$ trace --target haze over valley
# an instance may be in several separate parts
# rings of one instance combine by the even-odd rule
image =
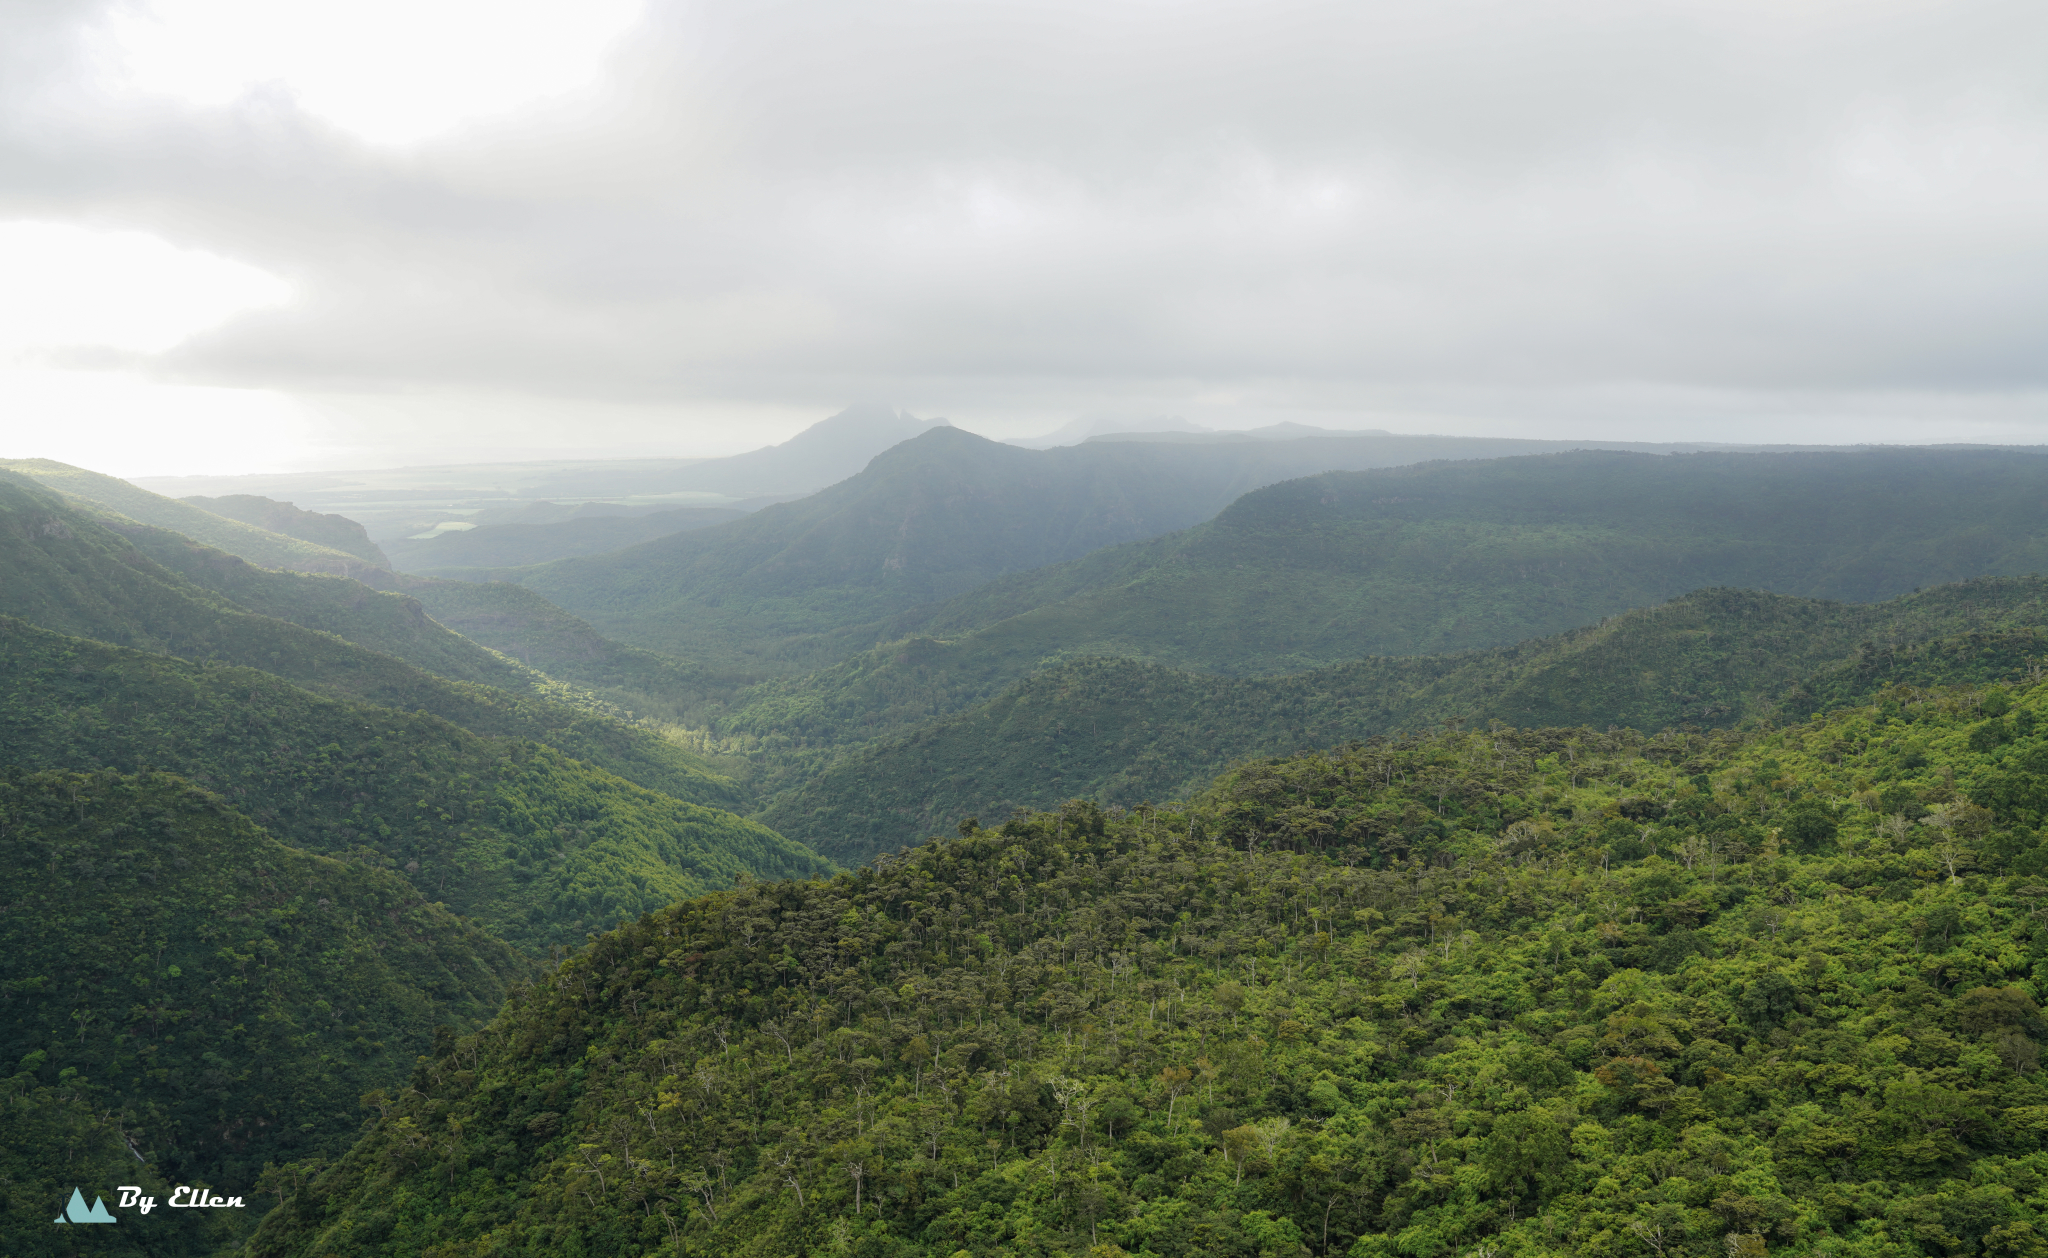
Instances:
[[[0,1255],[45,1258],[726,1258],[2004,1258],[2048,1252],[2048,426],[2043,425],[2048,17],[2006,5],[1336,4],[687,6],[657,0],[245,5],[227,0],[61,0],[0,13]]]

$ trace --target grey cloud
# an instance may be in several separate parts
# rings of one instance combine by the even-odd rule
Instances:
[[[2,88],[6,210],[152,227],[290,275],[304,296],[297,308],[250,316],[186,345],[162,364],[178,378],[312,390],[491,389],[635,403],[723,398],[789,406],[879,395],[957,418],[1155,408],[1190,414],[1360,409],[1606,422],[1593,397],[1713,396],[1717,413],[1781,416],[1792,394],[1816,413],[1918,414],[1928,398],[2011,395],[2008,417],[2038,413],[2048,306],[2048,9],[2019,5],[1570,2],[989,4],[658,4],[617,57],[607,90],[394,155],[364,147],[274,94],[205,113],[98,100],[59,74]],[[90,9],[43,4],[7,20],[51,54]]]

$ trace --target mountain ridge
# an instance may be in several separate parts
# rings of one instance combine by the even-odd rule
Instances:
[[[663,735],[550,697],[548,680],[430,623],[415,601],[333,577],[267,571],[172,533],[134,524],[115,526],[74,510],[32,483],[0,472],[0,568],[10,613],[44,629],[195,661],[245,664],[331,696],[407,711],[421,708],[482,735],[523,737],[553,745],[645,786],[683,799],[726,807],[739,803],[732,783]],[[333,597],[278,609],[346,629],[372,628],[384,645],[422,644],[451,662],[521,686],[525,694],[469,680],[453,680],[327,631],[247,610],[230,595],[287,600],[306,592]],[[211,584],[211,589],[156,561],[146,547]]]
[[[46,459],[0,459],[0,472],[12,475],[70,500],[95,513],[173,531],[265,567],[290,571],[337,574],[389,589],[390,576],[383,566],[359,555],[301,539],[209,511],[193,504],[153,493],[119,479]]]
[[[1029,452],[953,429],[936,429],[878,455],[860,474],[807,498],[765,508],[743,520],[636,546],[609,556],[473,574],[524,583],[613,637],[647,647],[775,673],[824,662],[903,632],[903,618],[1012,573],[1078,559],[1103,547],[1155,537],[1205,521],[1249,491],[1278,481],[1373,458],[1351,439],[1308,438],[1225,449],[1110,442]]]
[[[802,783],[773,798],[759,815],[766,824],[848,864],[946,830],[968,815],[1001,816],[1079,796],[1125,806],[1178,797],[1238,759],[1428,728],[1449,720],[1527,725],[1728,726],[1788,709],[1803,715],[1832,691],[1855,694],[1856,688],[1816,674],[1853,665],[1865,672],[1899,648],[1950,635],[2036,629],[2048,624],[2048,577],[1966,581],[1875,605],[1847,605],[1744,590],[1706,590],[1555,636],[1505,648],[1447,656],[1375,657],[1294,674],[1260,678],[1217,677],[1121,657],[1067,660],[1013,683],[994,697],[822,759]],[[2017,676],[2024,666],[2007,650],[1998,677]],[[784,712],[783,728],[804,728]]]
[[[371,539],[363,525],[344,516],[301,509],[294,504],[262,496],[260,495],[189,496],[178,500],[248,525],[357,556],[376,567],[388,569],[393,566],[383,550]]]

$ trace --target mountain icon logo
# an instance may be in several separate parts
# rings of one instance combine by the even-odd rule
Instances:
[[[88,1210],[80,1190],[75,1187],[67,1207],[54,1221],[59,1224],[115,1223],[119,1222],[105,1206],[102,1199],[96,1195],[92,1205]]]

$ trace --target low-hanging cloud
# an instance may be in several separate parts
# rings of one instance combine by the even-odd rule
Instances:
[[[2048,9],[1998,3],[1658,3],[1554,0],[1361,3],[668,3],[656,0],[611,54],[599,82],[401,147],[369,143],[272,84],[223,105],[186,105],[108,87],[94,61],[96,8],[50,4],[9,17],[1,214],[149,230],[283,277],[297,300],[247,314],[170,350],[155,369],[178,379],[307,393],[492,392],[627,408],[688,403],[812,409],[867,395],[1028,431],[1096,406],[1149,406],[1211,417],[1312,411],[1541,424],[1678,423],[1861,417],[1876,436],[1967,417],[1984,432],[2024,433],[2048,372]]]

